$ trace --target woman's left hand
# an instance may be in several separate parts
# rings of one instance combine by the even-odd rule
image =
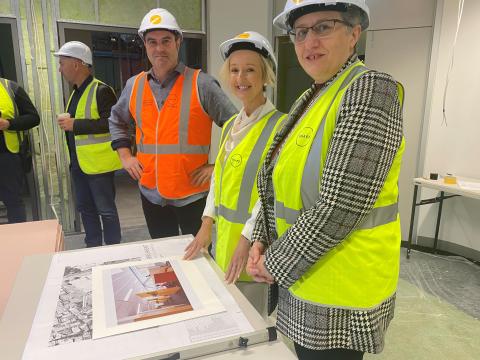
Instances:
[[[250,243],[248,239],[241,235],[238,243],[229,265],[227,270],[225,274],[225,280],[228,284],[235,283],[239,278],[241,273],[244,269],[248,259],[250,247]]]
[[[275,280],[271,274],[269,273],[264,264],[265,260],[265,255],[261,255],[256,263],[250,262],[248,267],[247,269],[247,273],[257,282],[262,282],[270,284],[274,284]]]

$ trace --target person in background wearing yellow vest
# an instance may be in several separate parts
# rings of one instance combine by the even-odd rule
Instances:
[[[212,119],[219,127],[235,113],[236,109],[221,89],[217,81],[201,71],[189,68],[179,61],[179,52],[183,36],[182,31],[173,15],[165,9],[153,9],[143,18],[138,32],[144,43],[152,68],[133,77],[128,80],[118,102],[112,109],[110,120],[110,130],[112,134],[112,148],[118,151],[123,165],[133,179],[138,180],[143,210],[150,235],[155,238],[179,235],[179,226],[183,234],[196,234],[201,224],[201,217],[208,191],[213,165],[208,165],[208,156],[210,147]],[[133,155],[130,148],[129,125],[133,120],[136,125],[136,136],[137,154]]]
[[[250,277],[244,272],[250,247],[250,240],[256,215],[254,207],[258,199],[255,181],[258,170],[264,159],[269,146],[285,115],[277,110],[264,93],[266,85],[274,86],[275,82],[276,60],[272,47],[265,37],[253,31],[247,31],[221,44],[220,49],[224,62],[220,75],[222,82],[228,85],[231,92],[242,102],[243,106],[238,115],[233,116],[223,127],[219,153],[215,165],[214,174],[202,219],[202,225],[194,240],[186,247],[185,258],[190,260],[211,243],[212,226],[216,222],[216,240],[213,250],[215,260],[225,273],[226,283],[240,282],[236,284],[261,314],[266,314],[266,292],[267,288],[264,284],[252,283]]]
[[[59,57],[59,70],[62,75],[73,87],[73,91],[68,102],[65,114],[60,114],[57,119],[60,128],[65,131],[70,157],[70,169],[74,187],[77,208],[80,213],[85,231],[85,242],[87,247],[101,246],[104,240],[107,245],[120,243],[121,239],[121,232],[119,219],[115,201],[114,171],[122,168],[116,152],[111,149],[111,138],[109,132],[108,119],[112,106],[116,101],[116,96],[112,88],[93,77],[91,73],[92,61],[92,54],[89,46],[77,41],[72,41],[64,44],[55,55]]]
[[[0,199],[6,207],[8,223],[17,223],[26,221],[26,214],[25,205],[22,198],[22,193],[24,181],[24,171],[22,167],[22,161],[19,154],[20,150],[20,146],[24,136],[24,131],[28,130],[38,125],[40,121],[38,113],[31,101],[27,93],[17,83],[0,77],[0,191]]]
[[[362,359],[365,352],[378,353],[383,350],[385,333],[393,315],[399,268],[401,233],[398,211],[398,180],[404,146],[402,113],[403,89],[390,75],[367,69],[354,52],[361,32],[369,26],[369,10],[364,0],[326,1],[301,1],[287,0],[284,11],[274,19],[274,24],[290,33],[300,65],[315,82],[293,105],[285,124],[275,138],[258,175],[258,189],[261,206],[252,237],[253,241],[246,271],[258,281],[278,285],[278,305],[277,328],[293,341],[299,359]]]

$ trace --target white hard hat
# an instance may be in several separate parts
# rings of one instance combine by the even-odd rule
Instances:
[[[82,61],[86,64],[91,65],[93,64],[92,59],[92,54],[90,48],[85,44],[81,42],[77,41],[71,41],[64,44],[58,51],[53,54],[56,56],[63,56],[70,57],[78,59]]]
[[[174,16],[170,12],[165,9],[160,8],[156,8],[149,11],[144,17],[139,28],[138,33],[142,39],[145,32],[149,30],[154,29],[162,30],[162,29],[174,31],[178,33],[182,38],[182,31],[179,26]]]
[[[327,10],[330,6],[334,10],[345,8],[349,6],[355,6],[362,10],[362,16],[360,26],[361,24],[362,31],[368,28],[369,24],[369,9],[364,0],[344,0],[340,1],[324,0],[287,0],[283,12],[278,15],[273,21],[274,25],[282,29],[287,30],[291,28],[289,18],[292,12],[298,9],[313,5],[323,5]]]
[[[220,50],[223,61],[235,50],[246,49],[258,52],[263,56],[271,61],[274,68],[273,70],[276,71],[277,63],[273,49],[269,42],[265,37],[258,33],[253,31],[246,31],[224,42],[220,46]]]

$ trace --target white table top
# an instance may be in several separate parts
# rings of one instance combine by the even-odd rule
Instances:
[[[443,179],[436,180],[432,180],[424,178],[414,178],[413,181],[415,185],[419,185],[423,187],[434,189],[445,192],[450,194],[454,194],[476,199],[480,199],[480,190],[477,190],[463,187],[459,185],[462,181],[470,183],[480,184],[480,180],[475,179],[457,178],[457,184],[445,184]]]

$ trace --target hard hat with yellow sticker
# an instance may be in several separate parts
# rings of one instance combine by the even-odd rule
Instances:
[[[295,19],[297,19],[301,16],[312,12],[326,10],[330,10],[343,12],[347,11],[349,7],[355,7],[359,9],[361,15],[360,24],[363,30],[367,29],[369,25],[369,10],[365,0],[344,0],[340,1],[330,0],[287,0],[283,12],[281,13],[273,20],[273,24],[278,27],[285,30],[290,30],[292,27]]]
[[[139,28],[138,33],[142,39],[146,31],[155,29],[162,30],[162,29],[167,30],[173,31],[177,33],[182,37],[182,31],[177,22],[175,18],[168,10],[160,8],[156,8],[149,11],[144,17]]]
[[[273,66],[273,70],[276,71],[277,63],[273,49],[271,45],[267,39],[259,33],[252,31],[245,31],[228,40],[224,42],[220,45],[220,49],[221,55],[223,60],[226,60],[231,53],[237,50],[244,49],[251,50],[257,52],[264,57],[269,60],[270,60]]]
[[[240,39],[246,39],[250,37],[251,36],[250,33],[246,32],[244,33],[242,33],[236,36],[235,37],[235,38]]]

